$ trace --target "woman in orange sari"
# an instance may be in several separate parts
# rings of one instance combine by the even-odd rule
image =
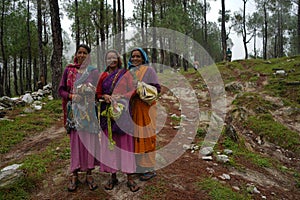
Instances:
[[[137,94],[132,98],[131,105],[132,103],[132,118],[135,123],[134,130],[134,148],[136,156],[136,161],[137,167],[136,172],[141,173],[140,180],[145,181],[150,179],[156,176],[156,172],[154,170],[155,165],[156,135],[156,100],[150,105],[139,98]],[[129,70],[134,73],[138,80],[139,80],[156,87],[159,94],[161,89],[156,72],[152,67],[148,66],[148,57],[145,51],[141,48],[137,48],[132,50],[130,56],[128,64]]]

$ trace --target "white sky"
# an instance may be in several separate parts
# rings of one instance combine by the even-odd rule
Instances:
[[[242,41],[242,38],[237,36],[232,29],[230,36],[229,36],[232,40],[234,44],[232,48],[232,58],[233,60],[238,59],[244,59],[245,55],[244,53],[244,49]],[[211,6],[211,10],[208,14],[208,21],[213,21],[217,22],[219,15],[218,13],[221,8],[221,0],[207,0],[207,1]],[[225,2],[226,10],[231,10],[231,14],[243,8],[243,0],[229,0]],[[131,17],[132,15],[133,5],[131,1],[132,0],[126,0],[125,3],[125,13],[127,17]],[[70,28],[71,22],[65,15],[62,21],[62,25],[63,29],[69,33],[70,33]],[[255,11],[255,7],[254,0],[248,0],[247,4],[246,5],[246,9],[247,13],[250,13]],[[248,49],[248,53],[252,53],[253,51],[253,43],[250,43],[247,45]],[[261,48],[261,44],[257,44],[257,49]],[[112,0],[108,0],[108,3],[112,4]]]

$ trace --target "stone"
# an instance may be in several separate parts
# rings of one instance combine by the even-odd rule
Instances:
[[[208,161],[212,161],[213,160],[212,156],[203,156],[202,159]]]
[[[216,158],[218,162],[220,162],[224,163],[229,162],[229,159],[227,155],[222,155],[224,154],[220,155],[217,155]]]
[[[8,166],[4,168],[0,171],[0,187],[2,187],[13,183],[17,180],[22,176],[24,176],[24,175],[23,171],[18,168],[22,165],[20,164],[14,164],[9,166]]]
[[[205,147],[201,149],[200,152],[203,156],[208,156],[212,154],[213,152],[213,147]]]

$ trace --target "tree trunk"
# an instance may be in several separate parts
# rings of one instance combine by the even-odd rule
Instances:
[[[254,48],[253,46],[254,50],[253,48],[254,54],[254,58],[256,59],[257,58],[257,54],[256,41],[257,34],[256,33],[256,27],[254,30]]]
[[[297,42],[297,53],[300,54],[300,0],[298,0],[298,4],[297,19],[297,35],[298,33]]]
[[[121,38],[122,24],[121,15],[122,17],[121,12],[121,4],[120,0],[118,0],[117,3],[117,15],[118,27],[118,31],[116,36],[117,38],[116,37],[117,41],[117,46],[116,44],[118,52],[121,52]]]
[[[43,52],[43,46],[42,29],[43,31],[42,23],[42,19],[41,4],[41,0],[37,0],[37,19],[38,33],[38,37],[39,59],[39,77],[40,81],[41,79],[44,75],[44,66],[43,57],[44,59]]]
[[[248,55],[247,42],[248,44],[247,37],[246,22],[246,6],[247,0],[243,0],[244,4],[243,5],[243,29],[242,33],[243,37],[243,41],[245,53],[245,59],[248,59]]]
[[[109,36],[109,27],[110,23],[109,25],[108,14],[108,5],[107,0],[106,0],[106,4],[105,2],[106,7],[105,12],[106,10],[105,14],[106,12],[106,18],[105,16],[106,22],[105,20],[106,24],[105,22],[106,34],[106,46],[110,45],[109,44],[109,38],[108,40]],[[105,52],[105,48],[104,51],[102,52]]]
[[[100,49],[102,45],[101,43],[100,45],[100,32],[97,26],[96,28],[96,42],[97,54],[96,59],[97,57],[97,67],[100,72],[101,70],[101,66],[103,66],[101,60],[103,59],[99,57],[103,54],[102,53]]]
[[[148,3],[150,2],[146,1],[145,0],[144,15],[144,31],[145,29],[144,34],[145,34],[143,40],[143,47],[144,46],[145,46],[144,44],[147,44],[148,42],[148,11],[147,13]],[[148,50],[146,49],[145,51],[147,52]]]
[[[37,86],[39,85],[37,84],[39,79],[38,77],[39,77],[37,64],[37,60],[35,57],[33,60],[33,87],[35,92],[38,88]]]
[[[101,54],[99,55],[103,55],[103,52],[104,53],[106,49],[105,38],[105,26],[109,27],[108,26],[107,22],[106,24],[104,20],[105,18],[107,21],[107,16],[104,17],[103,12],[104,14],[104,0],[101,0],[100,3],[100,18],[101,22],[100,23],[100,27],[101,49],[102,54]],[[100,65],[100,69],[98,70],[103,71],[104,71],[104,65],[105,61],[103,61],[103,56],[102,56],[100,60],[104,62],[101,62]],[[107,36],[108,34],[108,28],[107,30]]]
[[[266,61],[267,57],[267,31],[268,27],[267,16],[267,12],[266,3],[263,4],[264,16],[264,35],[263,39],[264,37],[263,46],[263,59],[265,59]]]
[[[188,62],[186,58],[188,57],[188,53],[186,48],[185,51],[183,53],[183,57],[182,62],[184,70],[184,71],[188,71]],[[185,0],[183,1],[184,11],[186,14],[187,12],[187,1]],[[186,45],[188,40],[187,36],[188,38],[187,33],[188,35],[187,31],[187,29],[184,37],[184,42]]]
[[[6,71],[5,68],[7,68],[7,64],[5,67],[5,63],[7,63],[5,51],[4,46],[4,23],[5,5],[5,0],[2,1],[1,10],[1,22],[0,37],[1,51],[3,66],[3,70],[1,67],[0,70],[0,96],[4,96],[4,91],[5,85],[4,87],[5,81],[4,83],[5,71]]]
[[[114,36],[117,32],[117,19],[115,18],[117,18],[116,14],[117,16],[116,11],[116,0],[113,0],[113,26],[112,24],[113,27],[112,28]]]
[[[156,25],[156,19],[155,4],[156,6],[155,0],[151,0],[152,12],[152,32],[153,30],[152,35],[152,47],[153,45],[152,52],[152,63],[157,63],[157,46],[156,39],[157,41]],[[155,69],[157,72],[156,66]]]
[[[145,0],[142,0],[141,15],[142,15],[141,18],[141,31],[142,45],[143,47],[143,43],[145,42],[145,35],[144,22],[145,16],[144,18],[145,14],[144,15],[145,11]]]
[[[14,87],[15,93],[18,97],[20,94],[18,90],[18,83],[17,68],[17,57],[15,54],[13,61],[13,69],[14,83]]]
[[[62,55],[63,49],[62,32],[59,13],[59,7],[58,0],[49,0],[50,5],[51,19],[52,36],[53,44],[53,51],[51,59],[52,75],[52,94],[55,99],[59,98],[57,90],[58,90],[59,82],[60,79],[62,74]]]
[[[41,78],[43,79],[41,80],[43,85],[46,85],[47,83],[47,76],[48,72],[47,65],[48,64],[47,61],[48,60],[47,57],[47,52],[42,52],[44,53],[43,66],[43,73]],[[44,16],[43,20],[44,20],[44,35],[43,46],[45,50],[48,43],[48,38],[46,22],[46,11],[44,11],[43,16]]]
[[[221,33],[222,43],[223,59],[225,62],[226,58],[226,51],[227,47],[226,38],[227,40],[226,36],[225,21],[226,23],[225,8],[225,0],[222,0],[221,2],[222,6],[221,4],[222,9],[221,12],[222,13],[221,16]]]
[[[75,40],[76,44],[76,50],[77,48],[80,44],[80,26],[79,24],[80,22],[78,14],[78,0],[75,0],[75,19],[76,33],[75,37],[77,38],[75,38],[76,42]],[[49,0],[51,1],[53,0]]]
[[[208,53],[209,52],[210,52],[208,48],[209,48],[208,41],[208,35],[207,20],[207,2],[208,1],[204,0],[204,14],[203,12],[204,20],[204,47]]]
[[[124,53],[123,58],[124,66],[126,69],[127,65],[126,54],[125,55],[126,51],[126,43],[125,38],[126,40],[125,29],[125,0],[122,0],[122,35],[123,41],[122,39],[123,43],[122,45],[123,47],[123,55]]]
[[[10,77],[11,72],[10,68],[7,68],[7,82],[6,91],[6,95],[10,97],[12,96],[11,92],[11,88],[10,90],[11,86],[11,75]]]
[[[24,70],[23,63],[23,52],[20,52],[19,63],[19,77],[20,93],[23,94],[24,94],[24,86],[23,82],[24,78],[24,72],[23,68]]]
[[[31,76],[32,72],[31,67],[32,62],[31,49],[31,40],[30,23],[30,0],[28,0],[27,3],[27,48],[28,58],[27,62],[28,64],[26,70],[26,90],[28,91],[32,91],[32,84],[31,80],[32,80]]]
[[[160,50],[160,58],[161,56],[160,68],[159,72],[162,73],[163,73],[164,69],[165,60],[164,47],[163,39],[161,35],[162,34],[158,34],[161,36],[159,36]],[[161,1],[160,3],[160,19],[162,22],[163,18],[163,5]]]
[[[283,24],[283,18],[282,11],[283,13],[282,5],[280,2],[278,17],[278,55],[279,57],[283,57],[284,55],[284,41]]]

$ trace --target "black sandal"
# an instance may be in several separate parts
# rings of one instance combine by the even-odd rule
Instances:
[[[72,175],[72,177],[71,175],[69,179],[70,181],[68,187],[68,191],[70,192],[74,192],[77,188],[79,183],[78,178],[78,176],[76,176]]]
[[[86,182],[90,190],[92,190],[92,191],[98,188],[98,186],[94,181],[94,179],[92,175],[87,175],[86,180]]]
[[[154,171],[150,172],[147,172],[141,175],[140,178],[141,181],[147,181],[156,176],[156,172]]]
[[[127,187],[129,187],[130,191],[133,192],[137,192],[140,188],[141,187],[137,186],[136,182],[132,180],[128,180],[127,183]]]
[[[103,187],[107,190],[111,190],[115,187],[114,186],[118,184],[118,179],[109,179],[109,180],[105,186]]]

